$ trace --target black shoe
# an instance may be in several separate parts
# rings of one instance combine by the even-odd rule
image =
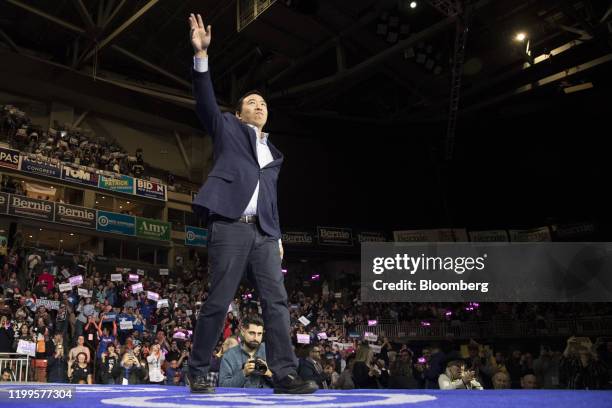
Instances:
[[[191,393],[197,393],[210,394],[215,393],[215,388],[213,383],[208,380],[207,376],[197,375],[192,375],[188,373],[186,376],[186,382],[190,389]]]
[[[290,374],[274,384],[274,394],[308,394],[313,393],[319,389],[316,383],[312,381],[305,381],[301,378],[299,376]]]

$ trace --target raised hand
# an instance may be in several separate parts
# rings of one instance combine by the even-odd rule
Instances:
[[[194,50],[195,56],[206,56],[207,52],[207,48],[209,47],[211,40],[211,25],[205,28],[202,18],[200,14],[195,15],[191,13],[189,17],[191,43]]]

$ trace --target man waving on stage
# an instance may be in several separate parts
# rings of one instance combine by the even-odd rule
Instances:
[[[191,43],[194,49],[193,82],[197,114],[213,141],[214,167],[194,200],[194,205],[207,219],[209,235],[208,244],[210,283],[209,295],[199,314],[194,334],[193,350],[189,359],[191,391],[197,393],[213,393],[214,388],[207,375],[213,350],[219,338],[228,307],[246,270],[259,295],[265,326],[265,335],[267,362],[272,373],[275,393],[305,394],[315,392],[318,386],[310,381],[303,381],[297,374],[297,362],[291,343],[286,291],[281,270],[282,248],[277,202],[277,181],[284,155],[268,141],[268,134],[263,131],[268,115],[267,104],[262,95],[255,91],[248,92],[238,100],[234,114],[222,113],[217,105],[209,70],[208,48],[211,42],[211,26],[205,27],[201,16],[191,14],[189,18]]]

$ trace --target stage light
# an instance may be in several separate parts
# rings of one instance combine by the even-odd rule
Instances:
[[[410,8],[414,9],[414,7],[415,9],[418,5],[416,1],[412,1],[410,4]]]
[[[515,41],[521,42],[525,41],[525,40],[527,37],[526,33],[522,32],[518,33],[517,33],[515,37]]]

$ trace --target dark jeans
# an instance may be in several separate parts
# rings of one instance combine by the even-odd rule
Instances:
[[[212,355],[223,328],[229,306],[245,273],[249,269],[248,277],[258,292],[263,314],[267,360],[270,369],[277,380],[297,372],[297,360],[293,352],[290,334],[290,321],[287,303],[287,296],[281,269],[281,261],[278,240],[264,234],[257,225],[228,220],[214,220],[209,226],[209,236],[208,251],[210,266],[210,289],[209,294],[200,311],[194,332],[192,353],[189,358],[190,371],[193,376],[207,376]]]

